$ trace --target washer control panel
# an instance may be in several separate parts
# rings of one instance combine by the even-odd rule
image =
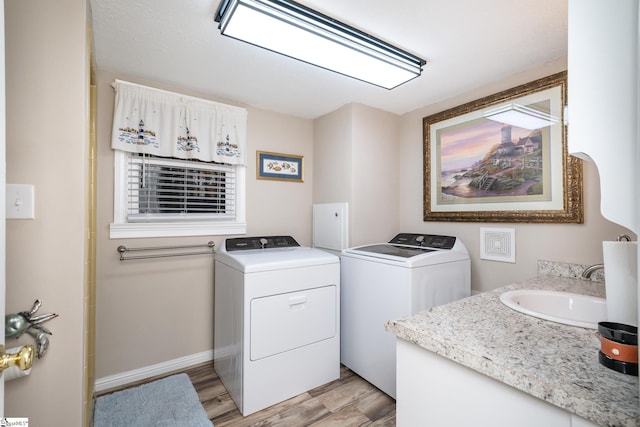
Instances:
[[[456,237],[452,236],[433,235],[425,234],[399,233],[388,243],[393,244],[420,247],[425,247],[448,250],[452,249],[455,244]]]
[[[292,236],[260,236],[256,237],[247,237],[226,239],[225,243],[225,247],[228,252],[245,250],[266,249],[294,247],[298,247],[300,246]]]

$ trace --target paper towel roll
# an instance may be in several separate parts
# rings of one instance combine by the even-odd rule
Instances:
[[[603,247],[604,269],[607,311],[608,321],[637,326],[638,322],[637,272],[637,242],[621,241],[603,241]]]
[[[26,376],[28,376],[31,372],[31,368],[25,370],[21,370],[16,366],[11,366],[3,371],[4,380],[5,382],[9,381]],[[23,347],[15,347],[7,350],[6,349],[6,353],[10,354],[14,354],[19,352]]]

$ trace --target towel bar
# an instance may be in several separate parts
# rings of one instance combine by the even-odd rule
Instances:
[[[206,245],[190,245],[168,246],[147,247],[133,248],[128,248],[123,245],[118,246],[117,251],[120,255],[120,260],[123,261],[138,259],[143,259],[167,257],[195,255],[214,254],[215,252],[215,244],[213,241],[209,241]],[[125,252],[144,251],[170,250],[183,249],[201,248],[206,247],[210,249],[206,251],[198,251],[156,254],[147,254],[135,256],[125,256]]]

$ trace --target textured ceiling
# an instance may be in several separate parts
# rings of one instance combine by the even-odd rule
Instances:
[[[455,96],[506,77],[566,56],[567,52],[567,0],[298,0],[303,4],[413,53],[427,61],[422,76],[392,90],[387,90],[315,67],[220,35],[214,16],[220,0],[91,0],[97,69],[157,82],[248,105],[307,118],[316,118],[349,103],[356,102],[400,114]]]

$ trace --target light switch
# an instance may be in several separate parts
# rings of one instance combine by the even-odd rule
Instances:
[[[6,184],[6,219],[34,219],[34,185],[16,184]]]

